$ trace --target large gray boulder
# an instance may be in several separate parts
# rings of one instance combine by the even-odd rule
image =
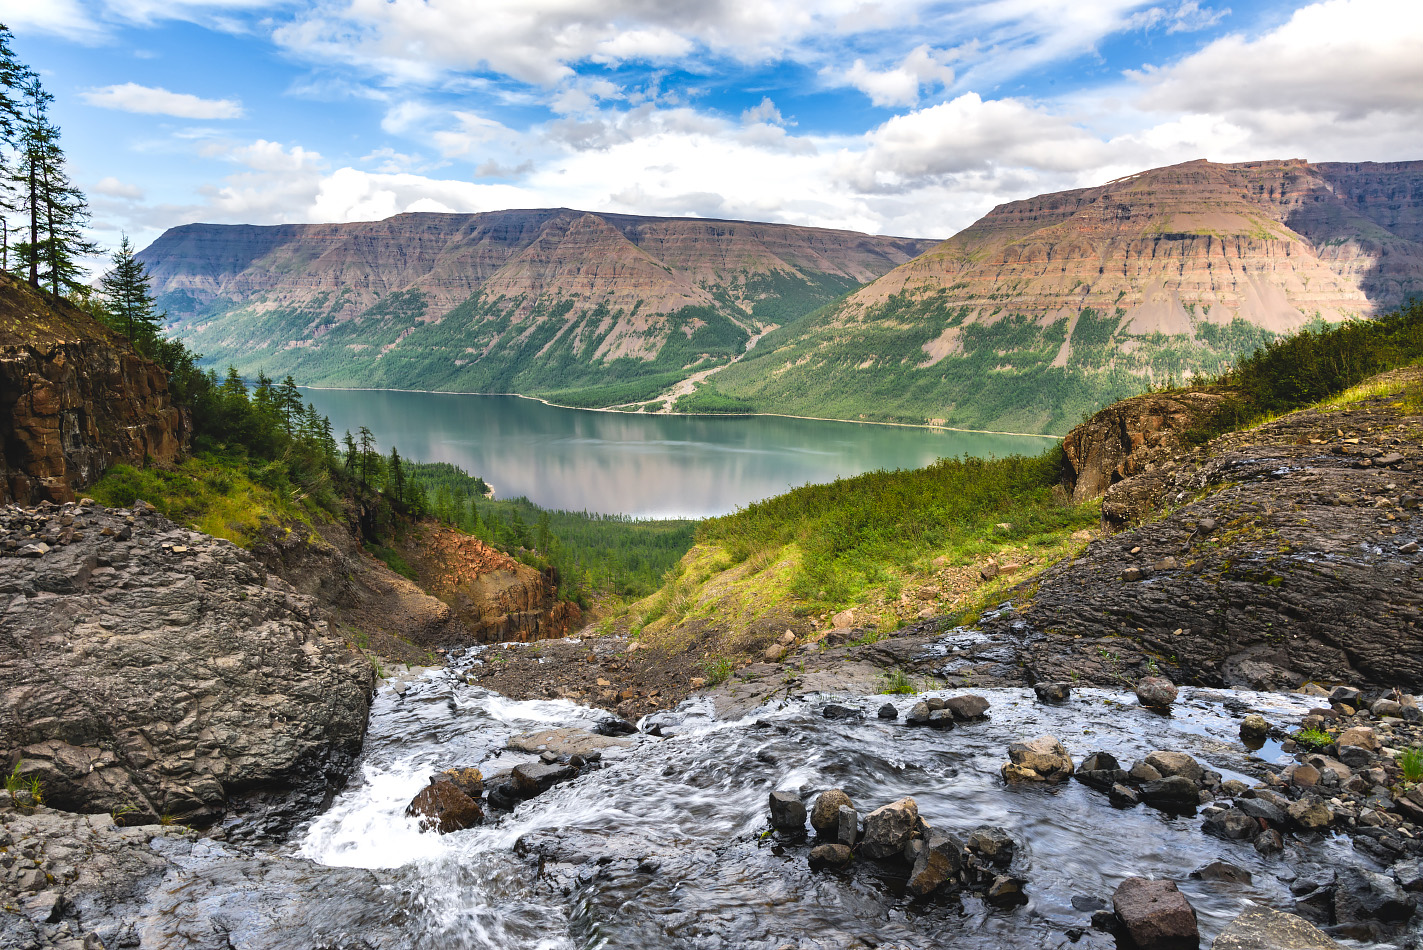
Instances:
[[[878,860],[901,854],[910,838],[914,835],[918,821],[917,803],[911,798],[905,798],[870,812],[864,819],[864,835],[859,847],[860,853],[867,857]]]
[[[339,788],[362,745],[374,676],[371,663],[330,630],[311,599],[297,594],[231,543],[181,528],[140,503],[132,510],[74,506],[53,509],[0,508],[0,722],[0,766],[23,760],[22,773],[41,779],[47,804],[85,813],[127,812],[126,823],[156,822],[163,815],[199,824],[215,820],[231,808],[235,796],[279,791],[286,820],[304,818]],[[46,553],[36,557],[16,556],[28,536],[56,537]]]

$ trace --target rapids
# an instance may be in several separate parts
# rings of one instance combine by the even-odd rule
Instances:
[[[1174,817],[1143,806],[1123,811],[1076,781],[1055,788],[1005,787],[998,773],[1009,742],[1048,733],[1059,737],[1076,760],[1101,749],[1128,763],[1155,749],[1187,751],[1228,778],[1250,779],[1251,760],[1236,731],[1246,706],[1280,725],[1294,725],[1309,707],[1304,696],[1186,689],[1171,717],[1141,709],[1127,693],[1082,688],[1064,707],[1039,705],[1027,690],[979,690],[992,704],[989,720],[943,732],[903,725],[909,696],[835,697],[865,710],[864,720],[826,720],[820,713],[826,696],[802,697],[734,721],[715,720],[704,697],[658,717],[669,738],[635,735],[630,748],[606,750],[602,766],[474,829],[443,836],[421,833],[403,809],[434,771],[476,764],[487,774],[532,758],[504,750],[510,735],[553,727],[592,727],[608,714],[564,701],[516,702],[466,683],[459,669],[430,670],[377,694],[360,770],[328,810],[295,832],[286,850],[325,865],[387,870],[391,900],[406,905],[401,938],[411,948],[920,948],[1111,947],[1112,937],[1089,930],[1090,909],[1130,875],[1175,879],[1198,913],[1204,945],[1252,901],[1291,910],[1288,882],[1313,867],[1350,863],[1376,868],[1341,836],[1312,842],[1291,838],[1282,857],[1263,858],[1246,842],[1226,842],[1202,834],[1200,817]],[[768,832],[767,795],[774,789],[799,789],[809,805],[816,790],[843,786],[861,813],[908,795],[933,826],[964,831],[986,824],[1004,827],[1019,844],[1014,869],[1027,877],[1025,905],[996,908],[968,895],[911,900],[904,892],[902,870],[857,860],[846,873],[809,871],[807,839]],[[1246,885],[1190,880],[1189,872],[1217,859],[1251,870],[1255,881]],[[901,721],[883,722],[874,713],[887,700],[900,707]],[[1281,752],[1270,744],[1257,753],[1272,761]]]

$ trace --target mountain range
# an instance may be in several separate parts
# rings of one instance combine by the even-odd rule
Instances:
[[[1225,164],[1198,161],[1146,171],[1108,183],[1004,204],[945,242],[780,225],[587,213],[562,209],[462,215],[410,213],[372,224],[256,226],[193,225],[172,229],[141,254],[179,334],[207,356],[249,372],[292,373],[303,384],[529,393],[576,405],[674,406],[678,411],[754,411],[1043,432],[1063,432],[1088,411],[1146,386],[1213,372],[1279,333],[1384,311],[1423,291],[1423,162],[1323,164],[1288,160]]]
[[[693,372],[725,364],[744,353],[752,337],[816,309],[915,257],[935,242],[775,224],[589,213],[564,208],[467,214],[410,213],[370,223],[257,227],[194,224],[169,230],[139,255],[152,273],[160,304],[177,320],[176,331],[206,356],[246,372],[291,373],[303,384],[537,394],[580,405],[606,405],[650,398]]]

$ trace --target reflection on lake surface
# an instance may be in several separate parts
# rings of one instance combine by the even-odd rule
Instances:
[[[450,462],[494,484],[499,497],[525,496],[545,507],[650,517],[700,517],[717,515],[804,484],[826,482],[872,470],[919,468],[941,457],[1037,454],[1051,444],[1050,439],[768,417],[708,417],[656,416],[555,408],[519,397],[377,391],[306,390],[307,397],[331,422],[337,436],[366,424],[386,452],[393,442],[404,456],[421,461]]]

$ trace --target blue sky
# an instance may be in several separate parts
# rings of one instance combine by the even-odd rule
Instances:
[[[110,246],[124,230],[142,247],[168,227],[194,221],[259,223],[370,220],[405,211],[563,206],[602,211],[745,218],[918,236],[948,236],[1004,200],[1105,181],[1150,167],[1203,157],[1223,161],[1294,157],[1349,161],[1423,159],[1423,15],[1416,0],[992,0],[988,2],[716,0],[76,0],[0,0],[0,20],[13,29],[18,56],[38,70],[52,92],[75,179],[89,192],[96,238]]]

